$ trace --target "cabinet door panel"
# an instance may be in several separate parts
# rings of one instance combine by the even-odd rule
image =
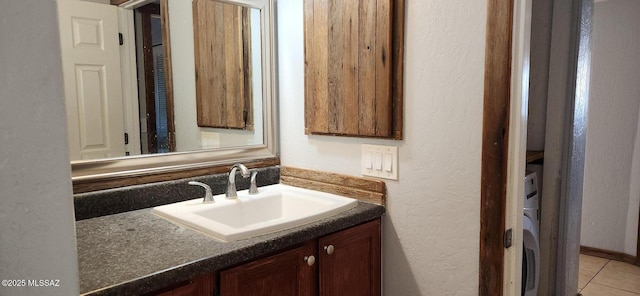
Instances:
[[[249,9],[241,6],[209,0],[194,0],[193,5],[193,12],[195,44],[196,86],[197,121],[199,127],[246,129],[252,128],[252,119],[246,115],[251,115],[251,98],[252,92],[251,81],[250,32]]]
[[[380,219],[324,237],[319,240],[319,279],[320,296],[355,296],[360,295],[364,296],[381,295],[381,268],[380,245],[381,241],[380,228]],[[332,252],[324,247],[333,248]]]
[[[193,279],[190,283],[183,286],[157,295],[158,296],[208,296],[215,295],[215,289],[214,278],[213,274],[209,274]]]
[[[395,79],[401,74],[393,73],[399,69],[393,63],[403,63],[396,52],[402,47],[402,42],[395,40],[403,35],[397,31],[397,27],[403,28],[403,12],[396,13],[393,8],[402,9],[404,0],[355,0],[351,1],[329,0],[304,0],[305,66],[305,125],[307,133],[396,138],[401,138],[401,111],[393,106],[401,105],[401,98],[398,91],[401,87]]]
[[[317,295],[317,288],[316,284],[317,272],[317,263],[310,267],[304,259],[307,256],[314,255],[316,252],[315,242],[310,242],[304,246],[245,264],[222,272],[220,274],[220,296],[312,296]]]

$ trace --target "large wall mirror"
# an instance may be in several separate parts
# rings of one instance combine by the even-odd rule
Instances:
[[[67,101],[68,125],[73,184],[218,166],[240,161],[258,161],[277,157],[277,144],[275,107],[276,81],[273,0],[228,1],[224,0],[132,0],[117,6],[84,2],[76,0],[60,0],[61,39]],[[106,36],[117,36],[120,31],[120,40],[107,40]],[[73,2],[69,9],[63,2]]]

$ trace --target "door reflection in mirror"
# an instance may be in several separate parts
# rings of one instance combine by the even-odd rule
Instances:
[[[136,25],[136,44],[141,45],[136,47],[137,55],[140,130],[140,149],[141,154],[173,152],[175,146],[173,125],[167,124],[173,121],[173,104],[167,104],[165,76],[165,53],[160,12],[160,5],[156,3],[151,3],[136,9],[134,14]]]

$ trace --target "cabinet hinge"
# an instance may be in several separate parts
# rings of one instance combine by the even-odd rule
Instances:
[[[507,229],[504,234],[504,248],[508,248],[512,246],[512,238],[513,240],[512,233],[512,229],[510,228],[511,229]]]
[[[124,133],[124,139],[125,145],[128,145],[129,143],[129,137],[128,133]]]

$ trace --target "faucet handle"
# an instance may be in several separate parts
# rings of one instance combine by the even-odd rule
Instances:
[[[190,185],[200,186],[203,187],[205,190],[205,195],[203,199],[203,203],[214,203],[215,201],[213,197],[211,187],[208,185],[204,183],[195,181],[191,181],[187,183]]]
[[[254,195],[259,193],[256,182],[256,177],[259,171],[255,170],[251,172],[250,183],[250,187],[248,192],[250,195]]]

